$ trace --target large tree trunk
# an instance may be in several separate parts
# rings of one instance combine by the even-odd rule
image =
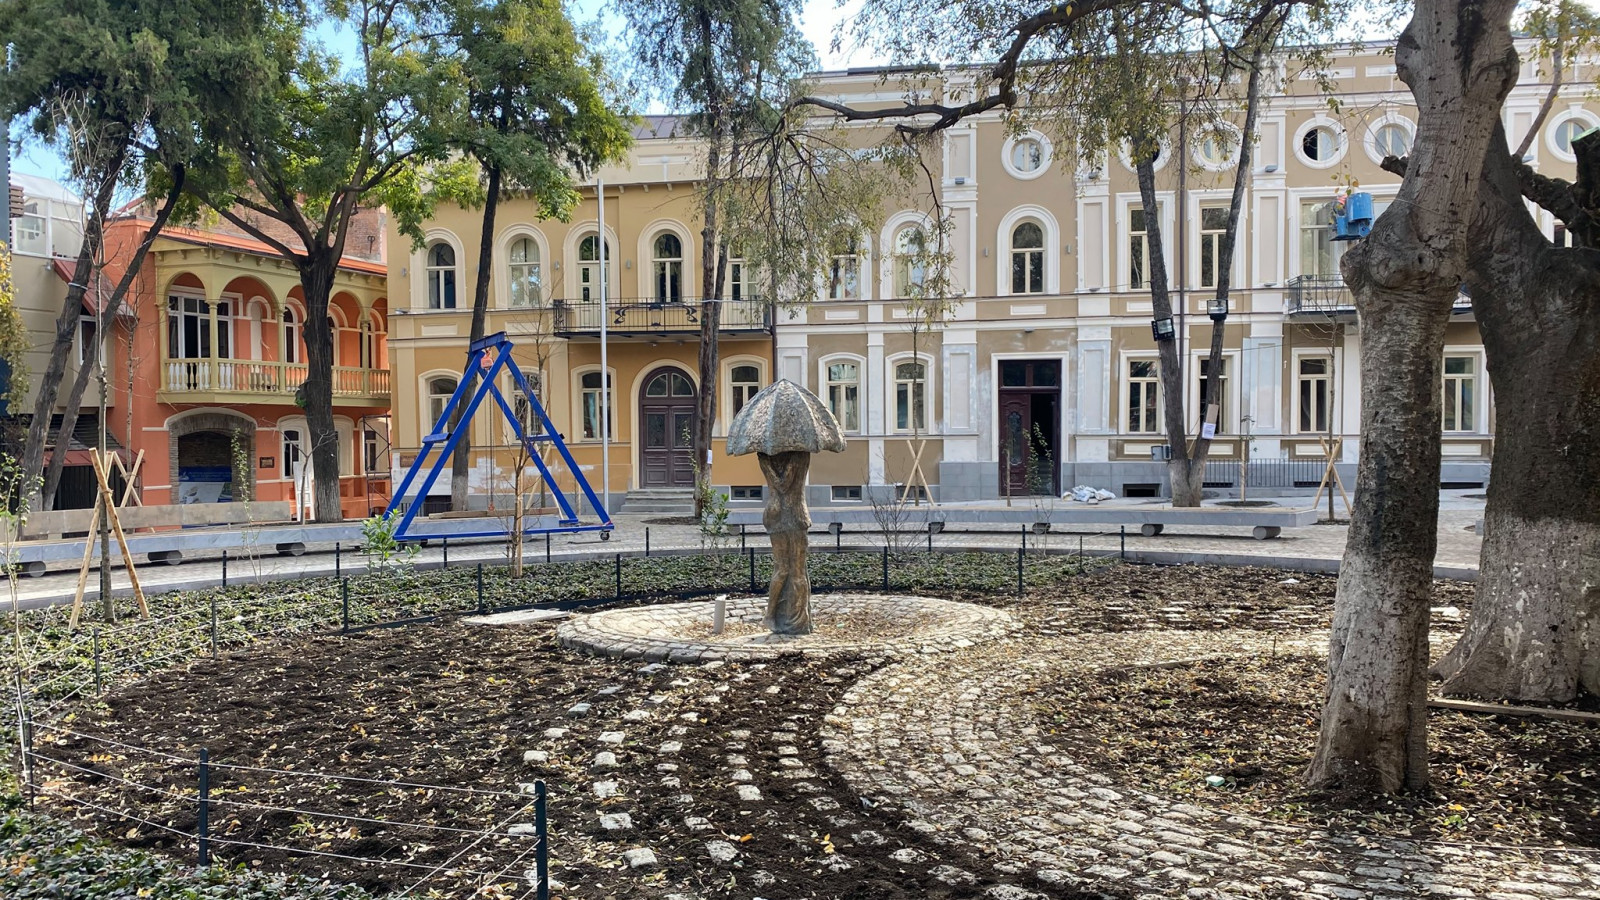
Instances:
[[[696,484],[694,509],[697,519],[705,514],[704,503],[711,490],[713,433],[717,409],[720,358],[719,337],[721,316],[722,278],[719,248],[721,243],[718,228],[719,183],[722,161],[722,130],[714,124],[707,149],[707,180],[701,240],[701,264],[703,297],[700,303],[700,339],[697,358],[698,375],[700,380],[693,445]]]
[[[1436,669],[1450,695],[1565,703],[1582,690],[1600,694],[1600,477],[1600,254],[1591,248],[1554,248],[1528,215],[1511,157],[1504,152],[1504,133],[1498,133],[1489,153],[1479,210],[1473,221],[1472,244],[1488,251],[1475,254],[1469,284],[1495,390],[1496,440],[1485,520],[1486,531],[1474,604],[1465,634]],[[1575,143],[1581,155],[1600,154],[1600,141],[1588,138]],[[1588,167],[1581,166],[1577,194],[1587,194],[1581,175]]]
[[[300,276],[307,312],[303,333],[307,354],[307,375],[303,391],[308,428],[314,485],[315,522],[338,522],[343,520],[340,491],[339,448],[332,407],[333,335],[328,323],[329,302],[340,258],[336,251],[324,250],[306,255],[300,270]]]
[[[1502,103],[1516,77],[1517,62],[1508,27],[1514,0],[1489,0],[1470,6],[1455,0],[1420,0],[1396,48],[1397,71],[1413,92],[1418,110],[1417,140],[1399,195],[1368,236],[1345,255],[1341,269],[1356,298],[1362,344],[1362,433],[1355,503],[1340,573],[1330,645],[1328,690],[1316,753],[1306,777],[1311,786],[1364,792],[1420,790],[1427,786],[1426,695],[1428,612],[1437,535],[1442,353],[1447,319],[1467,270],[1467,224]]]
[[[109,297],[100,297],[101,306],[97,318],[97,336],[106,341],[113,333],[118,311],[139,271],[151,245],[166,223],[182,191],[186,169],[181,163],[173,166],[173,183],[141,241],[128,261],[123,274]],[[100,340],[92,346],[84,348],[84,363],[79,367],[63,410],[63,419],[57,434],[65,437],[73,434],[87,388],[99,364]],[[46,468],[40,509],[52,509],[64,466],[66,453],[55,453]],[[101,428],[108,428],[107,423],[101,422]]]
[[[491,274],[493,263],[493,235],[502,180],[502,172],[498,166],[489,166],[487,170],[487,196],[483,214],[477,270],[475,276],[473,306],[469,340],[474,344],[485,336]],[[462,510],[468,509],[470,454],[470,430],[457,445],[452,461],[451,480],[451,509]],[[465,372],[466,396],[470,396],[476,385],[477,371]],[[458,427],[463,411],[459,406],[452,415],[451,424],[452,431]]]
[[[83,300],[92,275],[94,262],[101,254],[104,224],[127,152],[125,144],[114,160],[108,160],[91,203],[85,225],[84,238],[62,306],[56,321],[54,340],[44,373],[38,379],[33,415],[28,427],[20,468],[27,478],[20,501],[24,508],[33,508],[40,483],[32,480],[33,474],[43,472],[43,456],[50,423],[64,375],[67,358],[78,334]],[[58,456],[64,454],[67,434],[57,440]]]

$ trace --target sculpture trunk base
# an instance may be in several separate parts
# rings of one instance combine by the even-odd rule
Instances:
[[[807,634],[813,630],[810,608],[810,583],[807,571],[808,533],[811,522],[804,495],[811,454],[800,450],[771,455],[758,454],[758,460],[772,492],[763,515],[763,523],[769,535],[773,554],[773,576],[770,584],[768,606],[764,623],[774,634]]]

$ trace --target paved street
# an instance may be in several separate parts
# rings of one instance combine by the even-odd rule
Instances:
[[[1098,531],[1058,527],[1050,535],[1027,535],[1028,548],[1065,552],[1114,553],[1125,547],[1130,559],[1167,563],[1187,561],[1298,566],[1330,571],[1343,554],[1347,525],[1321,525],[1285,529],[1279,539],[1258,542],[1243,527],[1188,527],[1147,539],[1131,528],[1125,538],[1114,529]],[[606,541],[596,534],[553,535],[548,542],[549,558],[570,560],[625,553],[666,552],[698,550],[705,541],[696,525],[664,524],[659,516],[616,515],[616,532]],[[271,552],[227,560],[229,583],[363,572],[366,560],[349,546],[336,556],[333,545],[311,545],[303,557],[282,557]],[[1483,501],[1466,496],[1471,492],[1449,491],[1442,493],[1437,565],[1443,574],[1469,576],[1476,568],[1482,540],[1471,530],[1482,515]],[[138,575],[148,593],[217,584],[224,574],[221,554],[190,558],[179,565],[141,564]],[[27,607],[70,599],[76,587],[77,570],[55,567],[44,577],[18,579],[17,600]],[[953,525],[932,539],[935,547],[1015,548],[1023,541],[1019,530],[987,530],[971,525]],[[508,557],[504,542],[452,543],[448,548],[448,565],[503,564]],[[812,534],[813,547],[882,547],[884,534],[864,525],[834,538],[822,530]],[[436,567],[445,564],[446,546],[434,541],[415,556],[418,567]],[[547,543],[543,537],[530,539],[525,551],[530,564],[544,559]],[[114,591],[126,591],[130,585],[126,574],[118,565],[113,578]],[[767,547],[765,535],[754,531],[744,538],[748,546]],[[902,535],[905,546],[926,546],[926,534]],[[1305,507],[1309,497],[1275,498],[1284,506]],[[819,529],[826,526],[826,514],[819,510],[812,515]],[[97,593],[98,576],[90,572],[88,595]],[[264,535],[259,545],[270,549],[271,539]]]

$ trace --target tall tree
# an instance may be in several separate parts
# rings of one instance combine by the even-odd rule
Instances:
[[[698,358],[699,394],[692,448],[696,465],[696,515],[700,515],[710,489],[712,436],[717,412],[719,346],[728,246],[724,218],[733,174],[742,170],[745,140],[772,108],[786,97],[790,79],[800,77],[811,60],[811,49],[795,23],[799,0],[620,0],[619,8],[630,24],[632,49],[642,73],[658,93],[684,111],[687,128],[705,142],[701,195],[700,281],[702,288]]]
[[[483,180],[465,200],[482,202],[482,220],[477,271],[475,275],[470,339],[475,342],[484,336],[489,300],[496,219],[500,200],[517,193],[531,197],[543,217],[567,220],[579,199],[573,178],[585,178],[600,164],[621,159],[632,139],[628,119],[609,108],[603,89],[607,80],[599,58],[583,47],[559,0],[450,0],[441,11],[448,52],[459,62],[467,93],[462,116],[440,139],[477,163]],[[470,442],[463,438],[452,459],[452,507],[466,509]],[[540,283],[511,286],[524,293],[525,302],[540,304]]]
[[[431,211],[430,193],[424,191],[423,169],[448,151],[433,123],[455,120],[463,97],[457,63],[439,54],[420,22],[428,7],[409,0],[327,0],[313,17],[298,0],[281,0],[274,18],[278,83],[264,102],[216,107],[213,151],[230,164],[227,179],[189,176],[186,190],[230,223],[267,245],[296,268],[304,296],[307,376],[302,389],[310,435],[316,521],[341,520],[338,447],[332,407],[333,337],[328,305],[353,221],[361,207],[382,204],[402,233],[421,241],[421,223]],[[313,39],[310,26],[322,19],[354,35],[357,62],[348,70]],[[460,167],[434,166],[427,173],[434,182],[461,176]]]
[[[1361,339],[1362,421],[1355,504],[1340,572],[1330,644],[1328,689],[1316,752],[1307,777],[1312,787],[1368,792],[1420,790],[1427,786],[1426,695],[1429,609],[1436,547],[1444,337],[1452,306],[1469,273],[1469,221],[1477,200],[1483,160],[1496,134],[1501,105],[1517,77],[1518,64],[1509,29],[1514,0],[1419,0],[1395,50],[1396,69],[1415,97],[1418,116],[1416,140],[1398,196],[1367,237],[1346,254],[1340,267],[1356,298]]]
[[[1600,134],[1584,135],[1571,142],[1578,161],[1575,183],[1538,174],[1517,157],[1506,153],[1503,132],[1490,143],[1476,212],[1471,221],[1472,256],[1468,284],[1493,383],[1497,434],[1484,521],[1485,531],[1475,598],[1465,632],[1436,668],[1447,694],[1564,703],[1583,691],[1600,695],[1600,505],[1600,348],[1600,210]],[[1525,199],[1553,213],[1571,237],[1572,246],[1552,245],[1531,218]]]

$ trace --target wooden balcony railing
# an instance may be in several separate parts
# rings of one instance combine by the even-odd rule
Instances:
[[[295,393],[307,378],[307,364],[249,360],[219,359],[168,359],[163,365],[161,391],[174,394],[221,394],[254,395],[272,401],[293,402]],[[340,366],[333,369],[333,395],[337,398],[386,400],[391,393],[390,370]]]

